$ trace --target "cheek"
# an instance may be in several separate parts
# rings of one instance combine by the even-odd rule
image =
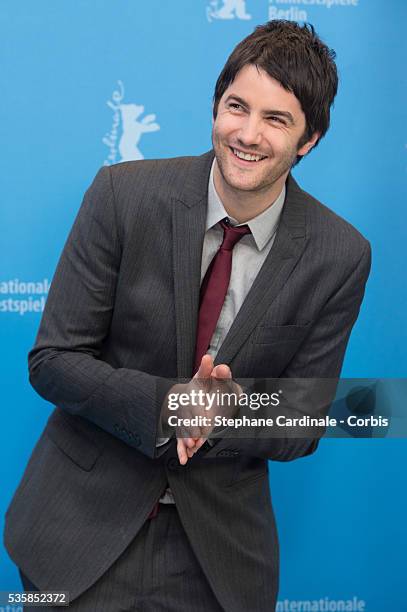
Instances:
[[[223,137],[228,136],[239,130],[240,126],[240,123],[238,119],[229,115],[227,116],[218,116],[215,122],[213,127],[214,135],[218,137]]]
[[[268,140],[271,146],[275,153],[281,153],[281,154],[289,152],[296,150],[296,141],[288,135],[288,134],[281,130],[274,130],[273,133],[268,135]]]

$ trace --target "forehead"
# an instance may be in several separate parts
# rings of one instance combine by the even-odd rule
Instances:
[[[228,87],[222,97],[223,102],[229,97],[235,95],[244,100],[251,108],[266,112],[270,110],[290,111],[293,115],[304,115],[300,103],[294,94],[288,91],[275,79],[270,76],[262,69],[251,64],[243,67],[237,74],[234,80]]]

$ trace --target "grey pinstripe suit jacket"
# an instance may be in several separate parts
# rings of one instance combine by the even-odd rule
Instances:
[[[169,386],[168,377],[191,377],[198,307],[201,255],[205,226],[208,177],[214,153],[210,152],[202,156],[126,163],[101,169],[86,194],[55,273],[36,343],[29,357],[31,383],[41,396],[56,406],[36,446],[6,516],[5,543],[12,559],[41,590],[68,590],[74,600],[106,571],[133,539],[168,482],[173,491],[183,525],[211,585],[225,611],[257,612],[274,609],[278,585],[278,543],[267,478],[267,459],[286,461],[312,453],[318,443],[304,439],[223,440],[198,454],[184,468],[178,465],[174,446],[155,449],[161,400]],[[290,175],[287,184],[287,196],[275,243],[216,358],[216,363],[230,363],[234,377],[338,377],[349,335],[359,311],[370,266],[370,244],[349,224],[300,189]]]

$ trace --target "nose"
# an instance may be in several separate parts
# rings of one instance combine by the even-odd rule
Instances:
[[[244,122],[241,126],[238,135],[241,144],[247,147],[260,144],[262,138],[261,127],[261,121],[252,114],[247,116],[246,117]]]

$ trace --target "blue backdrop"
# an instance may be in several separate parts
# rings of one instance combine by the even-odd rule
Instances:
[[[356,226],[372,242],[373,266],[364,303],[348,349],[342,376],[357,377],[402,377],[407,374],[403,349],[407,341],[405,324],[406,200],[407,141],[406,126],[406,44],[407,2],[401,0],[142,0],[2,0],[0,7],[1,29],[1,103],[2,111],[0,325],[3,412],[0,451],[0,511],[1,519],[52,407],[38,397],[27,383],[26,354],[33,344],[49,282],[83,194],[101,165],[127,159],[199,154],[210,148],[211,104],[214,83],[227,56],[238,41],[270,17],[311,21],[323,39],[336,50],[341,83],[327,137],[293,173],[302,186]],[[314,456],[286,465],[270,464],[270,480],[281,540],[281,574],[280,610],[291,609],[283,601],[324,600],[311,610],[337,610],[332,601],[356,598],[364,601],[368,612],[407,611],[405,586],[406,440],[323,440]],[[2,549],[0,559],[0,590],[20,589],[16,570]]]

